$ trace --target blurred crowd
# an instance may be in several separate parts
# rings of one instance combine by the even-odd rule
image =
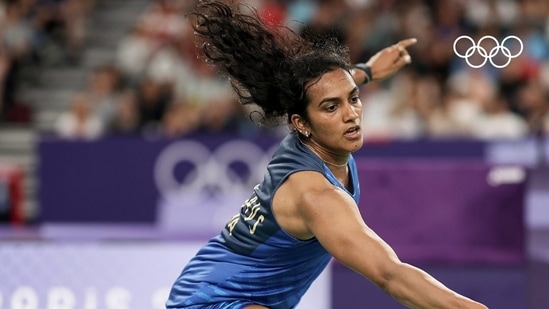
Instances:
[[[419,43],[409,50],[414,63],[387,83],[368,86],[364,92],[365,116],[363,122],[367,139],[385,139],[389,138],[410,139],[425,137],[434,138],[512,139],[549,133],[549,2],[542,0],[452,0],[442,1],[384,1],[376,6],[361,7],[351,20],[353,24],[365,24],[363,28],[346,36],[358,43],[357,60],[398,39],[405,37],[417,37]],[[503,66],[510,60],[508,66],[497,68],[488,60],[481,68],[473,68],[467,64],[466,60],[456,56],[456,52],[464,56],[473,42],[481,44],[497,66]],[[502,44],[506,37],[514,36],[522,42],[523,50],[517,58],[510,59],[502,52],[491,54],[496,43],[484,36],[492,36]],[[512,56],[521,52],[521,45],[517,40],[509,38],[505,44]],[[483,60],[478,51],[468,60],[471,65],[480,66]],[[454,41],[463,34],[472,37],[471,42],[464,38],[454,45]]]
[[[95,3],[95,0],[0,0],[0,122],[30,122],[32,111],[27,103],[21,99],[19,94],[20,86],[25,83],[31,83],[36,76],[37,68],[47,66],[55,63],[76,64],[81,54],[84,44],[86,30],[86,21]]]
[[[150,6],[138,17],[126,36],[118,44],[114,62],[97,67],[90,75],[87,87],[73,96],[72,108],[62,115],[55,124],[55,130],[59,135],[67,137],[94,137],[106,135],[133,135],[138,134],[149,136],[177,137],[192,133],[203,132],[235,131],[252,134],[258,132],[249,121],[243,121],[244,114],[234,96],[227,80],[219,76],[213,67],[198,57],[192,30],[184,14],[194,5],[193,1],[158,0],[151,2]]]
[[[269,22],[283,24],[301,34],[335,35],[349,46],[352,62],[363,62],[380,50],[404,38],[415,37],[419,42],[408,50],[414,62],[390,79],[365,85],[361,92],[364,109],[363,129],[366,140],[473,138],[478,139],[511,139],[549,133],[549,0],[247,0]],[[96,137],[108,134],[139,134],[174,137],[199,132],[236,132],[240,134],[253,134],[273,128],[259,128],[250,121],[247,113],[236,101],[228,82],[198,56],[192,30],[184,14],[194,5],[195,0],[154,0],[136,21],[117,47],[115,60],[90,72],[88,85],[73,95],[70,108],[55,123],[55,133],[65,137]],[[72,30],[63,38],[71,57],[77,54],[81,46],[82,22],[71,18],[76,16],[83,20],[94,1],[68,0],[4,0],[4,12],[1,17],[4,47],[0,52],[0,77],[6,80],[6,63],[16,64],[34,57],[43,42],[43,34],[53,35],[47,24],[53,23]],[[494,41],[480,39],[489,34],[501,43],[507,36],[515,36],[522,41],[522,53],[503,68],[494,67],[489,61],[481,68],[472,68],[454,53],[454,39],[466,34],[490,52],[494,47]],[[72,5],[81,15],[49,14],[40,7],[53,8],[62,12]],[[505,45],[513,54],[521,50],[517,40],[509,40]],[[505,64],[507,59],[502,51],[492,59],[497,64]],[[464,40],[455,46],[463,54],[471,44]],[[482,63],[477,54],[469,59],[474,64]],[[28,27],[34,28],[34,38],[29,34]],[[9,88],[4,80],[4,92]]]

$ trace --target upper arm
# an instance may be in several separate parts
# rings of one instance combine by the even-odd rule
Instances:
[[[395,253],[386,242],[381,239],[375,232],[366,225],[353,198],[346,192],[332,185],[321,175],[316,175],[313,180],[309,176],[306,182],[310,185],[300,194],[299,205],[299,212],[311,234],[315,236],[327,251],[342,263],[378,284],[383,285],[390,277],[395,268],[400,262]]]

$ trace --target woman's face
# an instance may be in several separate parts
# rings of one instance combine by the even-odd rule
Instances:
[[[318,80],[313,81],[308,87],[307,92],[309,103],[307,110],[309,121],[305,124],[310,134],[310,141],[322,150],[335,155],[344,155],[357,150],[363,146],[363,139],[361,127],[362,115],[362,104],[359,98],[359,90],[351,76],[346,70],[341,69],[337,69],[326,73]]]

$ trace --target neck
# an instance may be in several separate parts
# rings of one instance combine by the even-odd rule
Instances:
[[[346,162],[342,164],[338,164],[330,162],[321,158],[322,161],[327,164],[335,167],[346,167],[348,163],[349,162]]]
[[[316,155],[326,164],[331,166],[340,168],[342,167],[346,167],[348,163],[349,155],[342,156],[344,155],[332,155],[327,151],[323,150],[323,148],[318,145],[312,138],[309,138],[304,141],[298,136],[299,141],[308,148]],[[329,158],[331,159],[324,159]]]

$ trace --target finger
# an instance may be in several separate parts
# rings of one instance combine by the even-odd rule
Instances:
[[[410,38],[408,39],[402,40],[397,43],[398,46],[402,46],[402,47],[406,48],[417,43],[417,39],[415,38]]]
[[[396,66],[401,67],[412,62],[411,59],[411,57],[407,54],[406,54],[401,57],[398,58],[394,63]]]
[[[411,58],[407,51],[402,47],[400,46],[396,46],[398,47],[394,50],[398,51],[398,54],[393,61],[393,64],[399,67],[402,67],[403,65],[411,63]]]
[[[399,56],[400,57],[405,56],[403,55],[407,54],[407,52],[405,48],[401,45],[398,45],[397,48]]]

